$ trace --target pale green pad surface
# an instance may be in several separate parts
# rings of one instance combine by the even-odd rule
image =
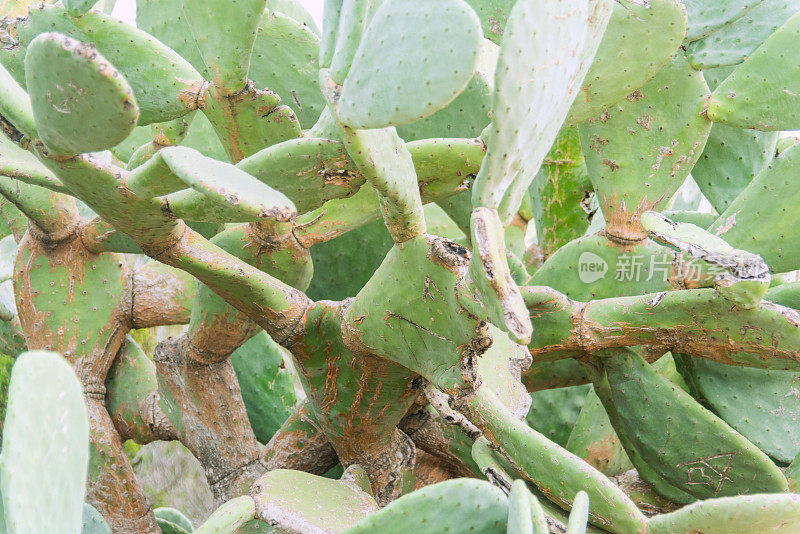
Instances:
[[[471,78],[481,44],[481,33],[477,17],[473,11],[460,0],[387,0],[378,9],[366,30],[343,85],[337,114],[343,123],[356,128],[367,129],[409,123],[429,115],[452,101],[465,87]]]
[[[695,69],[703,69],[740,63],[757,48],[775,31],[800,9],[800,0],[764,0],[740,18],[703,38],[688,44],[685,49],[690,62]]]
[[[506,221],[518,210],[524,194],[553,142],[595,54],[611,12],[611,3],[603,0],[572,3],[524,0],[514,6],[505,34],[496,70],[493,121],[488,130],[489,149],[473,189],[473,205],[499,209],[501,220]]]
[[[487,482],[473,479],[455,479],[429,486],[413,492],[396,500],[347,531],[347,534],[369,534],[379,532],[383,534],[407,534],[413,532],[464,532],[470,530],[486,534],[495,533],[505,533],[508,514],[508,500],[501,490]]]
[[[592,65],[583,82],[581,91],[570,110],[567,122],[573,124],[590,118],[600,113],[603,108],[620,100],[652,79],[674,54],[684,37],[686,26],[686,13],[679,0],[648,0],[648,7],[631,2],[615,2],[612,15]]]
[[[708,117],[714,121],[741,128],[752,128],[769,131],[790,130],[800,128],[800,77],[794,52],[800,37],[800,12],[774,33],[721,83],[712,94],[708,106]]]
[[[26,80],[40,137],[50,151],[61,154],[72,154],[102,150],[113,146],[124,140],[133,129],[139,116],[139,110],[130,87],[120,74],[93,46],[84,44],[61,34],[49,33],[39,36],[30,43],[26,57]]]
[[[4,424],[2,454],[0,458],[0,483],[6,525],[10,533],[37,532],[54,532],[77,533],[81,530],[89,453],[89,424],[81,386],[70,364],[55,352],[30,352],[19,356],[13,368],[8,393],[9,400]]]

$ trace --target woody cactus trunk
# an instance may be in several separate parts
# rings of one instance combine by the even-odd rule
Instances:
[[[795,176],[800,170],[800,149],[779,132],[800,129],[800,81],[792,52],[800,30],[800,0],[326,0],[321,32],[297,0],[138,0],[135,28],[106,14],[114,2],[3,3],[0,60],[0,353],[15,357],[26,350],[62,353],[80,382],[88,420],[88,472],[85,483],[84,532],[192,532],[193,525],[176,511],[153,513],[122,443],[179,440],[200,461],[218,507],[195,533],[535,532],[679,533],[796,532],[800,529],[800,459],[800,285],[790,281],[800,266]],[[35,517],[36,498],[25,499],[0,460],[0,485],[6,518]],[[12,399],[2,456],[23,453],[25,404]],[[129,334],[162,325],[185,325],[180,336],[161,340],[149,354]],[[60,504],[75,526],[74,495],[83,500],[83,482]],[[17,519],[0,524],[8,533],[31,531]]]

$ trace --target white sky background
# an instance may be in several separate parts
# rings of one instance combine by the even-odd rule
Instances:
[[[117,0],[112,15],[130,24],[135,24],[135,0]],[[302,5],[310,12],[320,28],[322,27],[322,13],[324,0],[299,0]]]

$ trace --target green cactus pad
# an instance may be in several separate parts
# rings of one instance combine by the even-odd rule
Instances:
[[[726,126],[717,122],[713,125],[703,153],[692,170],[692,176],[703,195],[707,198],[718,213],[722,213],[730,203],[774,157],[779,136],[778,132],[763,132]],[[703,70],[704,78],[712,92],[733,72],[734,66]],[[704,228],[709,226],[712,221],[706,224],[693,223]],[[676,220],[674,215],[667,218]]]
[[[66,155],[103,150],[114,146],[126,138],[133,130],[139,116],[139,109],[130,87],[117,70],[91,45],[87,45],[61,34],[47,33],[39,36],[30,43],[26,57],[26,81],[39,134],[46,147],[53,153]]]
[[[465,88],[473,74],[481,43],[479,22],[473,11],[460,0],[440,0],[434,3],[423,0],[385,1],[376,11],[355,54],[351,68],[343,83],[337,113],[341,122],[355,128],[369,129],[409,123],[425,117],[446,106]],[[423,49],[424,61],[412,59],[420,56],[419,47]],[[415,30],[411,35],[405,31],[410,28]]]
[[[347,128],[347,139],[345,144],[348,152],[360,171],[379,194],[384,220],[396,243],[402,243],[425,232],[425,224],[421,198],[419,192],[416,173],[412,157],[405,143],[399,138],[394,127],[376,130],[354,130]]]
[[[0,113],[9,121],[24,135],[31,137],[36,137],[36,130],[34,118],[30,100],[28,95],[18,82],[13,78],[6,68],[0,65]]]
[[[423,532],[459,532],[467,528],[483,533],[505,533],[508,519],[509,507],[507,498],[500,489],[484,481],[472,479],[457,479],[443,482],[426,487],[399,498],[346,531],[347,534],[367,534],[378,532],[389,534],[403,534],[414,531]]]
[[[682,184],[702,152],[712,124],[700,114],[708,90],[701,74],[692,70],[680,53],[650,82],[595,118],[579,125],[579,132],[588,170],[606,221],[607,233],[624,240],[637,240],[645,236],[638,222],[641,213],[650,209],[662,207]]]
[[[508,520],[506,534],[548,534],[549,530],[547,518],[543,509],[537,498],[532,494],[523,480],[517,480],[513,483],[508,499]]]
[[[465,0],[476,12],[481,22],[485,38],[497,44],[501,44],[507,22],[513,7],[517,0]]]
[[[378,6],[378,2],[371,0],[338,0],[334,2],[328,2],[325,8],[325,14],[324,28],[326,36],[330,26],[335,40],[330,49],[330,72],[332,80],[338,85],[342,84],[350,69],[357,50],[370,17]],[[328,51],[321,48],[321,67],[326,67]]]
[[[109,149],[114,155],[122,161],[127,163],[139,147],[147,143],[151,143],[153,139],[153,134],[150,126],[136,126],[133,130],[121,143]]]
[[[736,198],[711,226],[710,231],[720,236],[733,247],[743,249],[760,255],[769,265],[773,272],[787,272],[800,268],[800,244],[793,237],[800,221],[794,216],[796,212],[793,201],[795,190],[795,178],[800,170],[800,149],[794,145],[772,161]]]
[[[687,21],[685,9],[679,0],[649,0],[645,2],[636,1],[614,2],[613,12],[591,68],[584,79],[581,91],[570,109],[567,120],[567,124],[575,124],[596,116],[606,107],[619,101],[651,80],[675,53],[684,37]]]
[[[95,5],[96,1],[94,0],[64,0],[63,4],[69,13],[74,16],[81,16],[87,12]]]
[[[768,494],[766,495],[746,495],[701,501],[690,505],[672,513],[654,516],[648,522],[647,534],[686,534],[702,532],[704,534],[749,534],[760,532],[773,534],[792,534],[800,530],[800,494]]]
[[[25,48],[39,33],[55,31],[65,34],[79,41],[95,45],[100,53],[119,70],[132,88],[141,113],[138,124],[143,125],[170,120],[184,115],[197,106],[196,101],[202,85],[202,78],[190,64],[171,49],[144,32],[103,13],[89,12],[78,18],[71,17],[61,6],[41,6],[32,10],[30,17],[19,27],[20,47]]]
[[[260,443],[267,443],[290,414],[295,401],[293,378],[283,366],[282,353],[279,346],[262,330],[231,354],[231,361],[237,375],[248,417],[256,437]]]
[[[189,534],[193,532],[194,528],[190,520],[181,512],[173,508],[165,507],[153,509],[153,513],[160,528],[163,534]]]
[[[645,519],[630,499],[615,485],[603,475],[572,454],[552,442],[506,411],[492,393],[483,388],[478,388],[476,397],[469,401],[471,410],[477,417],[477,422],[484,433],[500,446],[520,469],[519,474],[534,483],[549,498],[564,508],[568,510],[576,493],[582,490],[587,491],[595,504],[591,514],[593,523],[615,533],[639,532],[643,530]]]
[[[381,263],[393,244],[392,238],[382,221],[374,221],[329,241],[315,245],[311,249],[315,270],[308,292],[309,297],[316,300],[339,300],[354,296],[364,287]]]
[[[270,13],[276,12],[281,13],[290,17],[301,24],[307,26],[317,37],[321,33],[313,17],[300,0],[267,0],[266,6]]]
[[[407,142],[423,139],[434,138],[471,138],[478,137],[483,129],[489,124],[489,112],[491,105],[491,96],[490,81],[483,75],[476,72],[463,91],[447,106],[429,116],[415,122],[397,127],[398,134]]]
[[[354,482],[343,480],[332,480],[298,471],[280,469],[271,471],[254,483],[252,494],[255,501],[256,517],[280,529],[291,531],[301,526],[305,530],[337,533],[341,533],[378,511],[378,507],[373,497],[366,492]]]
[[[493,392],[508,410],[521,418],[530,411],[531,401],[530,396],[525,388],[518,378],[518,369],[527,362],[529,355],[526,347],[511,340],[509,335],[499,327],[489,322],[488,328],[493,341],[488,350],[477,358],[477,373],[482,384]]]
[[[323,25],[321,34],[319,64],[321,68],[330,68],[335,50],[338,26],[341,15],[341,11],[344,0],[324,0],[323,17]]]
[[[786,479],[767,456],[723,421],[701,406],[690,396],[657,372],[632,350],[610,352],[603,361],[615,409],[621,420],[626,435],[643,459],[669,483],[699,498],[707,498],[745,493],[765,493],[786,491],[787,487]],[[647,409],[647,417],[642,417],[642,409]]]
[[[193,532],[196,534],[226,534],[232,532],[239,534],[254,534],[257,532],[275,532],[272,528],[264,525],[263,531],[254,524],[253,519],[255,515],[255,507],[253,498],[246,495],[231,500],[227,502],[214,511],[204,523]]]
[[[611,420],[596,392],[592,389],[587,397],[566,447],[571,452],[582,458],[598,470],[609,476],[617,475],[634,468],[623,446],[619,437],[614,430]],[[658,360],[653,366],[657,371],[685,389],[685,383],[677,371],[672,357],[668,354]]]
[[[765,40],[800,9],[800,0],[763,0],[737,20],[700,39],[688,44],[685,52],[694,69],[706,69],[722,66],[739,64],[753,53]],[[707,5],[719,5],[711,2]]]
[[[692,175],[701,191],[718,213],[722,213],[738,195],[773,158],[778,137],[778,132],[762,132],[731,127],[716,122],[712,127],[703,153],[692,170]]]
[[[264,184],[252,176],[232,165],[203,156],[195,150],[185,147],[168,147],[159,152],[172,171],[186,184],[205,195],[213,202],[219,204],[236,219],[226,219],[230,222],[244,222],[270,219],[280,222],[287,222],[297,215],[296,208],[286,196]],[[213,211],[213,207],[208,208]]]
[[[685,372],[691,372],[691,380],[716,413],[730,425],[766,453],[780,462],[789,463],[800,453],[800,435],[797,428],[797,421],[800,416],[800,374],[790,371],[766,370],[727,365],[703,359],[689,358],[690,364]]]
[[[366,180],[350,159],[344,146],[339,142],[323,139],[304,137],[287,141],[268,147],[237,163],[237,167],[283,193],[292,200],[300,213],[315,209],[323,205],[327,200],[347,197],[355,193]]]
[[[612,244],[605,236],[595,234],[585,236],[572,241],[559,249],[535,272],[529,285],[544,285],[552,287],[573,299],[584,301],[619,296],[636,295],[666,290],[669,286],[666,280],[673,257],[661,246],[648,239],[632,247],[624,248]]]
[[[533,428],[564,448],[574,429],[591,386],[586,384],[564,388],[558,388],[538,391],[531,394],[532,404],[526,418],[527,423]]]
[[[264,12],[267,0],[206,0],[202,2],[187,0],[181,0],[170,9],[182,9],[184,18],[205,66],[204,73],[205,78],[229,93],[233,93],[244,88],[250,64],[250,59],[259,23]]]
[[[5,524],[9,533],[38,532],[54,532],[77,533],[81,530],[89,451],[89,423],[81,386],[71,366],[60,355],[49,352],[28,352],[18,358],[13,368],[8,394],[8,404],[3,431],[2,453],[0,457],[0,491],[2,495]]]
[[[611,13],[611,3],[603,0],[574,4],[558,2],[519,1],[513,8],[502,44],[495,74],[495,90],[491,124],[485,134],[489,149],[473,189],[473,205],[498,209],[501,220],[507,223],[518,210],[528,187],[549,149],[577,93],[574,87],[581,83],[591,63]],[[546,77],[539,72],[548,72]]]
[[[593,467],[608,476],[614,476],[626,471],[633,467],[621,443],[597,394],[593,390],[588,393],[566,444],[566,449],[581,458]]]
[[[109,526],[101,514],[91,505],[87,503],[83,503],[83,508],[82,525],[80,533],[83,534],[112,534]],[[2,532],[7,532],[4,527]]]
[[[569,517],[566,534],[585,534],[587,529],[588,520],[590,508],[590,502],[588,494],[582,490],[575,497]]]
[[[518,286],[512,277],[507,259],[504,239],[505,235],[496,211],[479,207],[473,211],[470,224],[471,242],[473,246],[473,254],[470,260],[469,271],[473,283],[482,299],[482,306],[488,315],[489,321],[499,326],[508,333],[513,341],[525,345],[529,343],[532,331],[529,315]]]
[[[136,0],[136,24],[138,28],[150,34],[178,54],[196,70],[201,72],[204,68],[204,64],[191,32],[188,27],[187,22],[180,5],[173,0]]]
[[[292,18],[290,13],[285,14],[271,12],[264,15],[259,26],[253,50],[249,76],[259,88],[266,88],[280,95],[282,103],[292,107],[303,129],[310,129],[317,120],[326,105],[319,89],[317,73],[318,68],[319,38],[309,27]]]
[[[707,114],[711,120],[731,126],[769,131],[792,130],[800,128],[800,114],[796,111],[800,103],[800,97],[796,96],[800,89],[800,78],[793,67],[791,60],[785,59],[786,55],[795,46],[800,35],[800,14],[796,14],[778,29],[716,88],[709,99]]]
[[[693,41],[702,38],[723,26],[730,24],[745,15],[752,8],[762,3],[762,0],[721,0],[713,2],[709,2],[702,0],[684,0],[685,5],[688,16],[688,25],[686,33],[686,41]]]

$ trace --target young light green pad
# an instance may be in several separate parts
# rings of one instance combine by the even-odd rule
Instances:
[[[13,368],[8,393],[8,404],[3,432],[2,453],[0,457],[0,492],[2,496],[6,527],[9,534],[21,534],[31,532],[62,532],[66,534],[79,534],[81,530],[89,451],[89,424],[81,386],[70,364],[56,353],[39,351],[24,353],[16,361]]]
[[[469,530],[487,534],[494,533],[498,534],[505,533],[509,510],[508,500],[500,489],[485,481],[473,479],[455,479],[428,486],[401,497],[346,531],[349,534],[370,534],[378,532],[385,534],[406,534],[410,532],[461,532]]]
[[[56,154],[72,155],[78,153],[98,151],[114,146],[126,138],[135,127],[139,114],[139,110],[130,87],[121,75],[94,47],[57,33],[46,33],[40,35],[30,43],[26,56],[26,83],[30,97],[39,135],[48,150]]]
[[[709,100],[707,114],[711,120],[735,127],[771,131],[793,130],[800,128],[800,72],[797,68],[793,52],[800,37],[800,12],[792,17],[774,33],[721,83],[712,94]]]
[[[446,106],[465,88],[473,74],[481,44],[481,33],[477,15],[461,0],[386,0],[376,11],[365,32],[343,84],[337,113],[341,122],[355,128],[369,129],[409,123],[425,117]]]
[[[492,121],[487,131],[489,149],[473,189],[473,205],[498,209],[502,221],[508,222],[518,210],[526,191],[554,140],[594,56],[611,13],[611,1],[594,0],[542,2],[534,0],[519,0],[512,10],[497,63]]]
[[[761,495],[748,495],[706,500],[691,504],[672,513],[654,516],[648,522],[647,534],[748,534],[759,533],[782,534],[796,534],[800,529],[800,494],[763,494]]]
[[[687,22],[686,13],[680,0],[649,0],[645,2],[615,2],[612,15],[591,67],[583,81],[580,93],[572,105],[567,120],[567,124],[575,124],[595,116],[605,107],[619,101],[651,80],[674,54],[684,37]]]

